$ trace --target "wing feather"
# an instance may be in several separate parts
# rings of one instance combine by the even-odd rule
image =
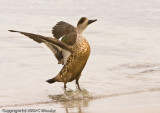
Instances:
[[[58,51],[58,49],[52,50],[54,47],[55,49],[57,45],[59,47],[70,52],[72,52],[72,48],[68,45],[67,45],[64,43],[55,38],[52,38],[43,36],[36,34],[24,32],[12,30],[8,30],[11,32],[17,32],[22,34],[30,38],[39,43],[44,43],[49,45],[46,45],[50,48],[54,54]],[[48,43],[45,43],[46,42]],[[52,45],[52,48],[51,47]]]
[[[54,37],[58,39],[62,37],[65,37],[67,41],[67,43],[65,44],[70,45],[71,45],[71,46],[75,44],[77,36],[76,29],[76,28],[68,23],[61,21],[57,23],[52,29],[52,33]]]

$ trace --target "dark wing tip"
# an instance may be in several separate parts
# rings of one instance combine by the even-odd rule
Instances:
[[[19,32],[14,30],[9,30],[7,31],[14,32]]]

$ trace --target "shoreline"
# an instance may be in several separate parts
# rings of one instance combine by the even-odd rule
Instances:
[[[99,112],[104,113],[108,112],[109,113],[151,113],[156,113],[160,112],[160,100],[160,96],[158,96],[160,93],[160,91],[151,91],[153,92],[148,92],[132,94],[119,96],[100,98],[95,99],[91,100],[84,99],[82,100],[62,101],[56,102],[51,101],[47,102],[36,103],[36,101],[33,105],[32,103],[28,104],[24,104],[17,106],[10,106],[12,105],[5,107],[5,106],[0,108],[1,112],[3,108],[4,109],[47,109],[55,109],[57,113],[59,112],[64,113],[95,113]]]

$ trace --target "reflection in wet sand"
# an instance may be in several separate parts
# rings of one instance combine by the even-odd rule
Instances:
[[[62,102],[58,102],[58,103],[63,105],[63,108],[65,108],[66,113],[70,113],[70,108],[75,108],[76,113],[82,113],[83,112],[82,108],[84,107],[88,107],[90,102],[93,100],[91,99],[85,99],[83,100],[74,100],[66,102],[67,101]]]
[[[55,103],[63,105],[63,108],[65,108],[66,113],[70,113],[70,108],[76,108],[76,113],[82,113],[82,107],[88,107],[90,102],[94,99],[96,99],[96,97],[92,96],[86,89],[82,89],[82,91],[79,91],[78,89],[74,91],[72,90],[68,91],[63,94],[59,95],[49,95],[49,98],[53,99],[55,102]]]

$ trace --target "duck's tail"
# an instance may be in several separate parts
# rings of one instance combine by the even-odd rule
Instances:
[[[54,78],[50,79],[49,79],[45,82],[49,82],[47,83],[51,84],[55,82],[56,82],[58,81]]]

